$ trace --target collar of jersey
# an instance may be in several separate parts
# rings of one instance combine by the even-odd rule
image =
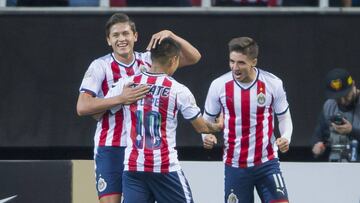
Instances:
[[[136,60],[136,56],[134,52],[133,55],[133,61],[128,64],[123,63],[119,61],[115,58],[113,53],[111,53],[111,55],[114,61],[116,61],[116,63],[123,67],[127,68],[132,67]]]
[[[251,88],[257,81],[259,76],[260,70],[258,68],[254,67],[256,71],[256,75],[257,73],[255,80],[250,83],[252,84],[246,87],[247,88],[243,87],[243,85],[234,78],[232,74],[233,79],[238,86],[242,89],[246,90]]]
[[[147,72],[143,72],[143,74],[150,76],[167,76],[167,74],[165,73],[154,73],[146,71]]]

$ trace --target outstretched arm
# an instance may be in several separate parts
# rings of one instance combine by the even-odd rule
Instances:
[[[200,116],[195,119],[191,121],[191,123],[196,131],[199,133],[204,133],[208,134],[209,133],[213,133],[221,131],[223,129],[224,123],[222,122],[224,122],[222,117],[218,117],[220,118],[216,120],[216,123],[209,122],[205,120],[202,116]]]
[[[156,47],[157,44],[160,44],[163,39],[169,37],[173,39],[180,44],[181,48],[180,58],[179,67],[181,67],[191,65],[196,63],[200,60],[201,56],[201,55],[198,50],[187,41],[184,39],[178,36],[172,32],[168,30],[163,30],[153,35],[147,47],[147,50],[149,50]]]
[[[134,88],[130,87],[132,84],[127,84],[124,88],[121,94],[113,97],[107,98],[97,98],[90,94],[85,92],[81,92],[78,98],[77,107],[77,112],[79,116],[92,115],[100,113],[112,108],[118,105],[123,104],[129,104],[133,103],[138,100],[144,98],[150,87],[144,86],[138,86]]]

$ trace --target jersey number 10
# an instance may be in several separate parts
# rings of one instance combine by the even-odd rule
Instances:
[[[137,133],[135,145],[138,149],[143,149],[144,145],[146,150],[147,149],[152,149],[150,150],[160,149],[161,145],[160,127],[161,121],[161,116],[159,112],[153,111],[147,112],[146,111],[145,116],[143,111],[136,111],[136,135]],[[145,146],[144,144],[145,141]]]

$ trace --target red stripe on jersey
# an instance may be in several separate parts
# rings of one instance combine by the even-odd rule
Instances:
[[[262,150],[263,142],[262,142],[264,134],[263,131],[263,125],[264,115],[265,105],[263,106],[259,106],[259,99],[263,99],[261,98],[265,96],[265,85],[262,81],[258,80],[257,83],[257,101],[258,103],[256,115],[256,129],[255,138],[256,136],[255,145],[255,149],[254,164],[257,165],[261,163],[262,154]]]
[[[113,75],[113,79],[114,83],[118,81],[119,79],[120,78],[121,78],[119,65],[118,64],[116,61],[113,61],[111,64],[112,73]]]
[[[152,110],[153,98],[153,94],[147,94],[145,98],[144,97],[143,114],[143,122],[144,126],[149,130],[145,130],[145,136],[144,159],[144,171],[147,172],[153,172],[154,162],[153,151],[153,147],[152,143],[154,143],[154,138],[150,132],[149,127],[151,126],[146,126],[150,124],[146,121],[146,120],[149,114]],[[154,85],[156,82],[157,77],[153,76],[149,76],[146,83],[150,85]],[[147,146],[149,142],[150,144],[151,142],[150,146]]]
[[[247,162],[249,146],[250,126],[250,89],[244,90],[242,88],[241,93],[241,119],[242,125],[241,123],[242,129],[242,133],[240,143],[241,141],[240,147],[241,145],[239,160],[239,165],[242,169],[247,167]]]
[[[228,129],[229,127],[228,138],[228,146],[227,155],[225,163],[229,165],[232,165],[232,160],[234,156],[235,141],[236,137],[235,130],[235,118],[236,118],[234,106],[234,81],[231,81],[225,84],[226,106],[229,112]]]
[[[268,135],[268,144],[267,148],[268,156],[267,154],[268,160],[270,160],[274,158],[274,153],[271,141],[271,138],[273,134],[273,117],[272,113],[273,97],[272,100],[269,110],[268,123],[268,130],[269,128]]]
[[[139,65],[144,65],[144,62],[142,60],[138,59],[136,59],[137,65],[139,67],[141,66]]]
[[[132,141],[132,146],[127,146],[132,148],[131,149],[131,150],[128,163],[129,171],[137,171],[137,159],[139,154],[136,145],[136,139],[137,135],[136,130],[136,119],[137,121],[136,115],[137,107],[137,103],[134,103],[130,105],[130,110],[131,124],[130,137]],[[141,76],[143,75],[137,75],[139,76],[135,76],[133,80],[134,83],[139,84],[141,80]]]
[[[102,128],[100,134],[99,141],[98,145],[101,146],[105,146],[107,134],[109,127],[109,116],[107,111],[103,116],[102,121]],[[106,75],[102,83],[101,88],[104,96],[108,93],[109,87],[108,85]]]
[[[133,76],[135,74],[134,71],[133,67],[129,67],[125,68],[125,69],[127,76]]]
[[[124,122],[123,110],[121,109],[115,113],[115,124],[113,138],[112,142],[112,146],[120,146],[121,136],[123,128],[123,120]]]
[[[108,85],[106,75],[102,83],[101,88],[104,96],[106,96],[107,92],[108,94],[109,86]]]
[[[123,124],[123,112],[124,111],[120,110],[119,111],[115,113],[115,124],[114,131],[113,135],[112,146],[120,146],[120,141],[122,132]],[[114,60],[111,64],[111,66],[113,77],[113,81],[114,83],[118,81],[121,77],[120,70],[118,63],[115,61]]]
[[[162,96],[160,98],[159,107],[160,107],[159,111],[161,116],[161,142],[162,140],[161,149],[161,173],[165,173],[169,172],[170,160],[169,155],[169,151],[168,147],[166,130],[167,126],[166,127],[167,121],[167,114],[169,101],[170,95],[166,97]],[[171,88],[172,84],[172,82],[166,78],[165,78],[163,82],[162,86]],[[175,114],[176,105],[175,103],[174,114]]]
[[[109,128],[109,112],[107,112],[103,115],[102,122],[102,129],[100,135],[99,144],[97,145],[101,146],[105,146],[106,142],[107,133]]]

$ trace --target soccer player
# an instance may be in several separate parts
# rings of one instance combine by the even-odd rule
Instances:
[[[258,45],[254,40],[248,37],[233,38],[229,43],[229,64],[231,71],[219,77],[212,82],[206,99],[205,106],[204,118],[209,121],[213,121],[218,114],[223,110],[224,118],[224,149],[223,160],[225,164],[225,203],[245,202],[249,203],[254,201],[254,188],[255,186],[262,202],[271,202],[273,203],[288,202],[288,195],[279,165],[277,150],[284,152],[288,151],[292,132],[292,122],[288,104],[282,82],[279,78],[272,74],[256,67],[258,54]],[[216,141],[215,135],[203,135],[204,148],[212,148]],[[274,116],[275,114],[279,122],[279,129],[281,136],[277,138],[274,135]]]
[[[123,181],[124,203],[143,203],[156,201],[158,203],[184,203],[193,202],[190,188],[178,161],[176,148],[176,132],[178,111],[181,111],[184,118],[189,120],[197,132],[207,133],[219,131],[224,127],[220,118],[217,123],[208,123],[202,118],[199,107],[196,104],[195,98],[187,87],[179,83],[170,76],[176,71],[179,63],[181,45],[171,38],[165,38],[151,50],[152,67],[147,71],[123,80],[119,80],[115,87],[110,90],[107,97],[111,97],[121,94],[123,88],[128,82],[132,83],[134,87],[144,84],[151,88],[144,98],[133,104],[122,106],[125,113],[126,131],[129,135],[127,137],[127,145],[125,153]],[[121,106],[117,106],[112,109],[112,113],[117,113]]]
[[[112,47],[112,53],[108,54],[93,61],[86,72],[81,85],[77,106],[77,111],[80,116],[89,115],[93,115],[107,110],[119,104],[130,104],[144,97],[149,88],[145,86],[139,86],[135,88],[130,88],[131,83],[125,87],[121,95],[110,98],[104,98],[113,84],[121,78],[128,77],[150,68],[151,64],[150,52],[135,52],[133,48],[138,36],[134,22],[125,14],[120,13],[116,13],[108,19],[105,27],[106,37],[108,45]],[[97,191],[99,199],[101,203],[120,203],[122,191],[122,178],[124,151],[126,144],[123,116],[123,112],[119,111],[112,118],[107,111],[98,121],[94,139],[94,153]],[[201,57],[199,51],[185,40],[168,30],[164,30],[153,35],[148,46],[150,48],[158,43],[165,37],[169,37],[178,42],[181,46],[179,66],[184,66],[196,63]]]

